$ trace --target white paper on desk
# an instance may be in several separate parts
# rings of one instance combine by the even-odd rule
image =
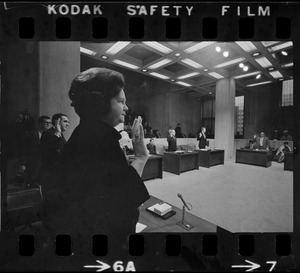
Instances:
[[[138,222],[136,225],[136,233],[139,233],[147,227],[147,226]]]

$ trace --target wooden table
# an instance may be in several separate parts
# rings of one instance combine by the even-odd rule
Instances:
[[[199,156],[198,152],[186,152],[182,153],[170,152],[164,152],[163,159],[164,171],[165,171],[180,175],[180,173],[186,171],[194,169],[199,169]]]
[[[236,163],[241,163],[260,166],[266,167],[270,167],[272,163],[272,151],[260,150],[241,149],[237,149],[236,152]]]
[[[209,222],[191,214],[185,211],[185,222],[193,226],[194,226],[191,230],[187,231],[176,224],[182,220],[182,210],[170,204],[176,213],[176,214],[165,220],[158,216],[146,210],[149,207],[157,203],[163,203],[163,201],[157,198],[151,196],[143,205],[140,211],[140,217],[138,222],[143,224],[147,226],[142,232],[217,232],[217,226]]]
[[[143,181],[144,181],[157,178],[162,178],[163,176],[163,157],[159,155],[149,155],[149,157],[145,166],[141,177]],[[134,156],[130,156],[128,159],[128,160],[130,163],[134,160]]]
[[[288,170],[293,171],[293,153],[291,152],[287,153],[286,152],[284,159],[284,170]]]
[[[209,167],[221,164],[224,164],[224,150],[219,149],[216,149],[212,150],[197,150],[197,151],[199,154],[199,166],[205,167],[209,168]]]

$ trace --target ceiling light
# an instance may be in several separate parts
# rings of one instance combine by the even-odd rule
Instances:
[[[175,82],[175,80],[174,79],[170,79],[171,82]]]
[[[145,69],[142,69],[142,72],[147,72],[149,70]]]
[[[282,65],[283,68],[292,67],[293,66],[293,62],[292,62],[290,63],[289,63]]]
[[[245,60],[244,58],[238,58],[233,60],[220,64],[219,64],[213,67],[215,68],[219,68],[231,65]]]
[[[193,73],[186,74],[179,77],[177,78],[179,79],[183,79],[187,78],[192,77],[199,74],[198,72],[191,72]]]
[[[209,92],[209,94],[212,94],[212,92]]]
[[[228,51],[224,51],[223,54],[224,57],[228,57],[229,56],[229,52]]]
[[[80,52],[83,53],[93,56],[95,56],[97,53],[96,52],[83,47],[80,47]]]
[[[243,69],[243,71],[246,71],[244,72],[248,71],[248,66],[244,66]]]
[[[243,62],[242,64],[241,62],[239,65],[240,68],[243,68],[244,66]]]
[[[209,75],[215,78],[219,79],[224,78],[223,76],[215,72],[212,72],[208,73]]]
[[[247,87],[250,87],[260,85],[271,83],[273,81],[267,81],[263,82],[257,83],[247,85]]]
[[[218,46],[215,48],[217,52],[221,52],[221,48]]]
[[[287,56],[289,54],[285,51],[281,51],[281,54],[285,56]]]
[[[267,67],[272,66],[272,64],[266,57],[262,57],[262,58],[255,59],[255,61],[259,63],[262,67],[266,68]]]
[[[270,46],[274,44],[279,43],[279,41],[262,41],[262,44],[266,47]]]
[[[113,55],[117,53],[127,46],[128,44],[129,46],[130,42],[118,42],[116,43],[105,52],[108,54]]]
[[[261,74],[259,74],[256,76],[256,80],[257,79],[261,78]]]
[[[252,72],[250,73],[244,74],[237,76],[234,77],[234,79],[237,79],[251,76],[256,75],[260,73],[259,71],[254,71],[256,72]]]
[[[184,50],[187,53],[192,53],[208,46],[215,43],[216,42],[202,42],[198,43]]]
[[[171,62],[173,60],[169,59],[164,59],[160,61],[149,66],[148,68],[151,69],[155,69]]]
[[[293,42],[289,41],[291,42],[288,42],[281,44],[278,45],[270,48],[268,48],[269,52],[273,52],[279,50],[293,46]]]
[[[169,79],[169,77],[159,73],[154,72],[150,72],[149,74],[157,77],[163,79]]]
[[[273,71],[274,69],[274,67],[272,67],[268,68],[269,71]]]
[[[244,51],[249,52],[256,50],[257,50],[257,49],[252,42],[236,42],[236,44],[238,44]]]
[[[176,82],[181,85],[189,87],[193,85],[191,85],[189,84],[181,81]]]
[[[283,78],[280,78],[279,81],[283,81]]]
[[[133,69],[139,69],[139,67],[135,65],[128,63],[117,59],[113,59],[115,60],[111,61],[122,66],[127,67]]]
[[[176,53],[175,56],[178,57],[182,54],[179,53]]]
[[[165,54],[168,54],[172,52],[173,50],[157,42],[142,42],[152,48],[157,50]]]
[[[105,55],[102,55],[101,58],[103,59],[107,59],[109,58]]]
[[[251,55],[254,57],[261,55],[260,54],[260,52],[256,52]]]
[[[284,76],[278,71],[274,71],[269,73],[272,75],[273,78],[279,79],[277,78],[281,78]]]
[[[206,68],[203,70],[206,72],[209,70]]]
[[[181,60],[182,62],[195,68],[199,68],[203,67],[202,65],[188,58],[183,59]]]

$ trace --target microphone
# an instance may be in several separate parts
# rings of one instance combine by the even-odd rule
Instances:
[[[179,192],[177,195],[182,201],[185,207],[189,210],[191,210],[187,205],[182,196]]]

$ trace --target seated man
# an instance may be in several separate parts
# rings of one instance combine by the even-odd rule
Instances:
[[[268,151],[270,147],[269,138],[265,136],[264,132],[261,132],[259,137],[256,138],[256,143],[255,148],[258,149],[266,150]]]
[[[248,143],[245,147],[247,149],[252,149],[250,150],[254,149],[255,145],[253,140],[251,138]]]
[[[146,146],[149,151],[150,154],[154,154],[154,155],[158,154],[156,152],[156,147],[154,143],[154,139],[152,137],[149,142]]]
[[[292,141],[293,139],[291,135],[289,134],[288,130],[284,130],[283,133],[282,138],[281,136],[281,140],[285,140]]]
[[[288,142],[284,142],[284,143],[285,144],[278,148],[278,149],[276,153],[276,156],[279,156],[278,160],[278,164],[279,163],[283,162],[285,154],[288,152],[291,152],[292,150],[290,146],[289,147]]]

